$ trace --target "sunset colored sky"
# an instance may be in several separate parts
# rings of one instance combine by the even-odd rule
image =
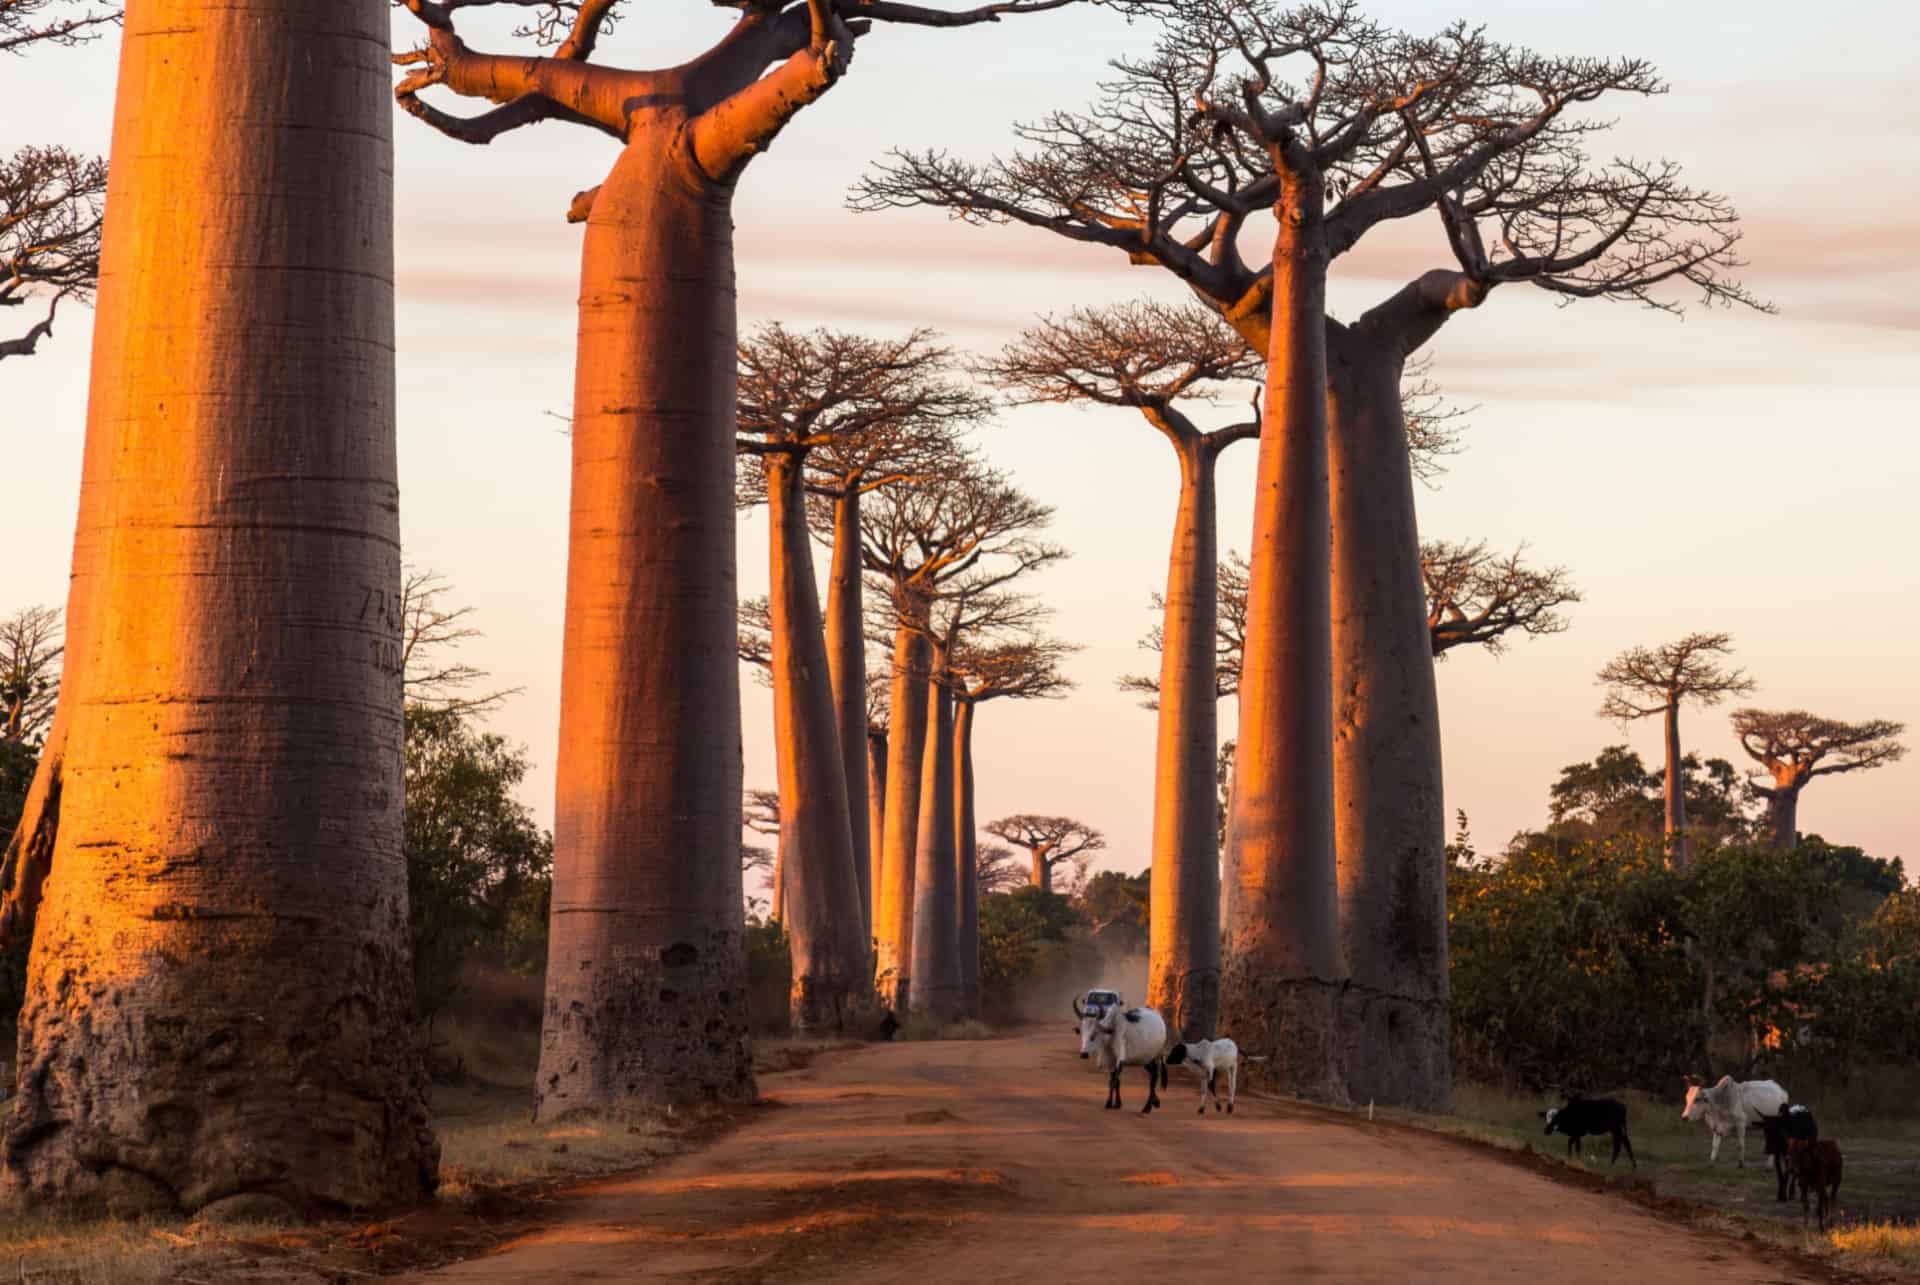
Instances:
[[[1920,37],[1920,8],[1903,0],[1688,5],[1641,0],[1575,8],[1507,0],[1378,0],[1372,16],[1421,31],[1461,16],[1544,52],[1648,56],[1674,85],[1666,99],[1603,106],[1620,123],[1598,150],[1681,161],[1695,182],[1731,194],[1745,217],[1748,285],[1780,306],[1779,316],[1692,312],[1683,320],[1606,302],[1560,308],[1542,293],[1511,286],[1432,344],[1434,381],[1469,414],[1462,453],[1420,503],[1425,535],[1527,546],[1534,560],[1566,566],[1584,595],[1564,636],[1516,643],[1503,657],[1457,651],[1440,666],[1449,810],[1464,809],[1483,850],[1540,821],[1557,768],[1622,740],[1656,761],[1658,725],[1619,728],[1598,718],[1594,671],[1619,649],[1706,629],[1732,632],[1761,706],[1907,721],[1920,742],[1920,577],[1915,556],[1920,524],[1920,137],[1905,80]],[[480,149],[451,142],[403,115],[398,119],[399,399],[404,534],[410,563],[444,572],[487,632],[466,658],[525,691],[493,719],[536,763],[525,797],[544,820],[552,813],[569,448],[556,418],[570,405],[578,234],[562,218],[573,193],[600,181],[616,145],[596,132],[549,123]],[[1142,48],[1149,34],[1104,12],[1069,10],[961,32],[883,30],[862,41],[850,77],[797,119],[745,176],[736,209],[742,327],[769,320],[891,333],[931,325],[965,351],[992,351],[1039,313],[1145,295],[1181,300],[1175,281],[1095,248],[917,214],[852,215],[844,193],[889,146],[938,147],[978,159],[1008,147],[1010,123],[1088,101],[1107,58]],[[1153,719],[1113,682],[1152,663],[1136,646],[1163,575],[1177,479],[1167,446],[1129,413],[1048,407],[1009,411],[984,434],[985,453],[1058,511],[1051,535],[1075,556],[1031,585],[1057,607],[1054,631],[1086,647],[1070,664],[1079,689],[1063,701],[989,706],[978,728],[980,817],[1025,811],[1077,814],[1109,835],[1102,865],[1134,872],[1148,865]],[[85,411],[90,314],[71,309],[39,356],[0,364],[7,503],[0,507],[0,610],[64,601]],[[116,40],[87,47],[0,61],[0,149],[47,141],[106,151]],[[1920,754],[1883,771],[1814,782],[1801,806],[1801,827],[1882,855],[1920,858]],[[1401,226],[1336,265],[1333,310],[1353,317],[1420,269],[1447,263],[1435,221]],[[653,0],[604,42],[604,59],[638,66],[672,63],[711,42],[729,16],[696,0]],[[1221,481],[1223,545],[1247,548],[1254,448],[1228,454]],[[773,787],[769,696],[745,685],[748,784]],[[1684,715],[1686,745],[1745,765],[1719,708]],[[750,516],[741,531],[742,594],[765,590],[766,527]],[[412,42],[411,18],[396,13],[396,40]]]

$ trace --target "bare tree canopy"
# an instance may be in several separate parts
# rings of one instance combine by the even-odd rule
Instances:
[[[109,26],[120,24],[121,18],[120,5],[104,3],[73,3],[68,0],[0,0],[0,53],[20,53],[32,44],[72,45],[96,38]]]
[[[1599,671],[1596,680],[1608,688],[1599,716],[1621,723],[1668,713],[1688,699],[1711,706],[1730,696],[1747,695],[1756,685],[1742,669],[1723,667],[1716,658],[1732,654],[1731,636],[1725,633],[1696,633],[1657,647],[1635,647],[1621,653]]]
[[[1065,550],[1037,539],[1034,534],[1050,522],[1054,511],[1025,494],[1004,475],[971,460],[913,486],[885,489],[871,496],[861,512],[863,558],[866,569],[884,579],[895,590],[897,606],[928,608],[944,587],[964,578],[969,593],[989,593],[1022,575],[1065,556]]]
[[[1563,567],[1536,569],[1524,563],[1524,547],[1505,557],[1491,552],[1484,541],[1474,543],[1430,541],[1422,545],[1422,567],[1427,596],[1429,629],[1436,658],[1454,647],[1478,644],[1497,655],[1504,649],[1506,636],[1516,632],[1534,637],[1563,632],[1569,625],[1560,608],[1582,600]]]
[[[1907,730],[1902,722],[1878,719],[1853,723],[1817,716],[1803,710],[1769,711],[1743,707],[1731,715],[1732,728],[1744,751],[1770,774],[1779,788],[1798,788],[1814,777],[1877,768],[1898,761],[1907,751],[1898,738]],[[1755,792],[1769,798],[1774,790],[1756,785]]]
[[[1069,887],[1083,881],[1091,854],[1107,847],[1101,831],[1070,817],[1033,814],[1014,814],[994,820],[983,827],[984,832],[1027,852],[1031,863],[1033,883],[1051,892],[1054,880],[1054,868],[1069,863],[1074,873]]]
[[[1467,285],[1448,306],[1474,307],[1495,284],[1524,281],[1569,297],[1609,296],[1671,309],[1663,283],[1690,283],[1707,302],[1752,302],[1727,273],[1738,266],[1736,216],[1724,198],[1686,185],[1671,162],[1593,164],[1583,142],[1608,124],[1571,113],[1607,95],[1649,96],[1666,87],[1641,59],[1556,58],[1497,43],[1466,23],[1423,38],[1372,23],[1348,0],[1284,8],[1267,0],[1196,0],[1165,11],[1165,30],[1151,56],[1117,61],[1100,99],[1085,112],[1060,111],[1016,129],[1026,148],[980,164],[937,152],[896,152],[860,182],[851,200],[857,210],[933,205],[974,223],[1025,223],[1171,270],[1264,352],[1272,266],[1249,267],[1238,243],[1248,219],[1273,205],[1279,186],[1272,146],[1325,177],[1329,253],[1338,257],[1378,223],[1440,208],[1452,254]],[[1451,280],[1426,283],[1445,295]]]
[[[1263,375],[1266,360],[1211,311],[1195,304],[1169,305],[1151,301],[1136,301],[1100,308],[1075,308],[1064,317],[1045,317],[981,366],[982,373],[1021,403],[1091,402],[1105,405],[1160,409],[1180,399],[1213,401],[1221,398],[1220,384],[1236,381],[1258,381]]]
[[[673,100],[689,115],[691,155],[709,180],[727,183],[773,140],[793,115],[826,92],[848,71],[856,42],[875,22],[950,28],[997,21],[1003,16],[1062,8],[1076,0],[1012,0],[957,11],[886,0],[730,0],[740,14],[728,36],[705,55],[671,69],[629,70],[592,62],[600,37],[614,20],[618,0],[399,0],[427,29],[425,44],[394,59],[409,71],[395,88],[401,108],[457,141],[483,145],[514,129],[551,119],[586,126],[624,140],[630,127],[629,105],[636,97]],[[485,6],[523,12],[527,19],[512,34],[552,53],[538,56],[488,54],[470,48],[454,29],[458,11]],[[473,117],[454,115],[421,99],[421,92],[435,86],[498,105]],[[592,207],[593,191],[577,196],[570,218],[581,222]]]
[[[1028,875],[1012,848],[1002,844],[986,844],[976,850],[976,880],[979,896],[1009,891],[1020,886],[1027,881]]]
[[[36,606],[25,608],[0,621],[0,743],[36,745],[51,722],[59,689],[63,626],[60,608]]]
[[[757,598],[742,600],[737,604],[738,626],[738,654],[740,661],[756,668],[756,681],[764,685],[771,685],[770,672],[772,661],[772,629],[770,604],[767,596],[763,595]]]
[[[28,146],[0,162],[0,309],[23,307],[32,298],[49,296],[46,314],[23,333],[0,339],[0,358],[32,355],[41,339],[50,336],[59,304],[68,297],[89,302],[97,280],[108,167],[102,159],[83,157],[58,146]]]
[[[956,699],[975,704],[998,699],[1062,699],[1075,685],[1061,669],[1062,662],[1081,647],[1028,630],[1019,630],[1014,637],[1000,640],[966,641],[954,649],[949,668]]]
[[[475,609],[471,606],[450,607],[443,602],[452,589],[445,576],[433,570],[407,567],[402,578],[400,654],[405,695],[409,705],[461,713],[485,713],[524,689],[516,687],[474,695],[469,689],[488,678],[489,672],[446,655],[465,642],[483,635],[471,622]]]

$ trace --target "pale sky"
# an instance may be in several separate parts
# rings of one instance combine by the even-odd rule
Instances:
[[[1635,0],[1579,9],[1510,0],[1376,0],[1373,16],[1421,31],[1460,16],[1546,52],[1645,55],[1673,82],[1666,99],[1606,107],[1621,123],[1599,150],[1681,161],[1694,181],[1732,195],[1746,219],[1747,283],[1780,305],[1780,316],[1692,312],[1684,321],[1600,301],[1559,309],[1543,294],[1512,287],[1441,334],[1431,376],[1469,415],[1463,452],[1420,502],[1423,535],[1527,545],[1534,560],[1566,566],[1585,596],[1564,636],[1516,643],[1502,658],[1458,651],[1440,667],[1449,810],[1464,808],[1483,850],[1540,821],[1556,770],[1622,740],[1657,762],[1659,728],[1600,721],[1593,672],[1619,649],[1701,630],[1731,631],[1764,707],[1805,707],[1836,718],[1901,718],[1920,732],[1916,494],[1920,496],[1920,119],[1903,84],[1920,37],[1920,10],[1906,0],[1691,5]],[[545,823],[552,813],[569,448],[552,417],[570,404],[579,231],[562,220],[572,193],[600,181],[616,145],[592,131],[550,123],[475,149],[399,116],[399,398],[403,529],[409,562],[445,573],[488,632],[466,658],[525,690],[493,722],[532,751],[526,799]],[[736,209],[742,329],[765,320],[889,333],[932,325],[963,351],[996,349],[1039,313],[1145,295],[1180,300],[1176,282],[1099,249],[922,214],[852,215],[842,205],[848,186],[889,146],[934,147],[981,159],[1008,146],[1010,123],[1087,102],[1108,58],[1141,48],[1148,34],[1103,12],[1067,10],[959,32],[881,30],[863,41],[848,79],[798,117],[744,178]],[[1058,512],[1051,535],[1075,556],[1031,585],[1057,608],[1054,631],[1086,647],[1069,665],[1079,689],[1062,702],[996,703],[982,715],[977,745],[981,820],[1016,811],[1074,814],[1108,833],[1102,866],[1136,872],[1148,864],[1153,718],[1112,683],[1153,663],[1135,647],[1163,575],[1177,480],[1167,447],[1130,413],[1056,408],[1010,410],[983,437],[987,455]],[[90,314],[72,309],[37,357],[0,363],[6,504],[0,507],[0,609],[64,601],[84,420]],[[0,150],[41,141],[107,150],[116,41],[89,47],[0,62]],[[1890,769],[1814,782],[1801,805],[1801,827],[1885,856],[1920,857],[1920,753]],[[1421,267],[1446,265],[1437,225],[1419,219],[1335,267],[1334,311],[1355,316]],[[727,15],[695,0],[652,0],[649,22],[629,22],[604,43],[604,59],[635,66],[674,63],[719,34]],[[1247,548],[1254,447],[1228,454],[1221,482],[1222,543]],[[769,695],[745,684],[747,784],[773,787]],[[1720,708],[1685,715],[1687,748],[1743,764]],[[740,533],[742,594],[765,591],[765,524],[748,518]]]

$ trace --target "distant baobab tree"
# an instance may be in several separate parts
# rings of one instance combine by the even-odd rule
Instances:
[[[402,587],[394,415],[391,110],[380,52],[391,46],[387,0],[144,0],[129,13],[120,66],[62,689],[22,820],[0,869],[0,934],[34,923],[19,1046],[29,1051],[0,1150],[10,1194],[32,1204],[178,1216],[240,1196],[312,1215],[412,1204],[433,1190],[438,1153],[427,1113],[425,1067],[414,1031],[403,827]]]
[[[944,466],[956,453],[955,435],[985,416],[991,406],[979,393],[951,378],[953,355],[923,329],[894,340],[823,329],[800,333],[774,323],[755,332],[740,347],[741,496],[770,504],[773,582],[783,587],[768,622],[770,636],[797,640],[789,653],[770,651],[776,698],[776,739],[794,749],[793,771],[823,793],[829,770],[841,778],[847,802],[849,863],[855,869],[858,921],[853,927],[864,985],[871,910],[869,825],[864,740],[866,679],[860,526],[861,497],[886,487],[911,484]],[[813,583],[808,535],[810,516],[813,531],[829,544],[832,558],[824,623]],[[798,832],[819,832],[818,805],[800,806],[801,794],[785,789],[797,801],[790,820]],[[799,714],[815,717],[824,691],[832,728],[815,728]],[[798,960],[813,949],[796,936],[796,986],[805,977]],[[819,687],[804,699],[782,693],[803,686]],[[796,864],[804,864],[811,844],[796,849]],[[799,724],[783,731],[782,708]],[[784,569],[802,567],[806,575],[783,575]],[[812,761],[832,748],[830,761]]]
[[[1073,872],[1072,887],[1084,880],[1086,868],[1092,853],[1106,849],[1106,840],[1100,831],[1071,817],[1033,814],[1013,814],[989,823],[983,831],[1026,852],[1030,863],[1030,884],[1047,892],[1054,891],[1055,869],[1067,864]]]
[[[1608,296],[1672,307],[1662,283],[1689,284],[1713,302],[1747,301],[1726,277],[1738,231],[1725,200],[1687,187],[1669,163],[1591,165],[1580,144],[1601,124],[1571,114],[1607,95],[1645,96],[1665,88],[1644,61],[1549,57],[1499,44],[1464,24],[1421,39],[1366,21],[1348,0],[1284,9],[1269,0],[1193,0],[1161,10],[1164,33],[1149,56],[1120,61],[1101,101],[1086,113],[1058,112],[1018,131],[1031,150],[981,165],[936,153],[897,153],[858,187],[856,208],[936,205],[972,222],[1019,222],[1169,269],[1270,359],[1249,592],[1248,681],[1241,694],[1241,766],[1227,865],[1255,886],[1231,902],[1226,1010],[1246,1039],[1285,1050],[1272,1070],[1298,1093],[1444,1106],[1451,1078],[1446,1062],[1445,825],[1431,651],[1427,646],[1400,385],[1406,362],[1454,312],[1479,305],[1497,284],[1526,281],[1565,297]],[[1379,223],[1439,211],[1450,265],[1422,275],[1350,324],[1324,317],[1325,269]],[[1253,216],[1269,211],[1281,224],[1273,253],[1249,265],[1239,242]],[[1333,1011],[1350,960],[1354,1013]]]
[[[1029,882],[1029,872],[1012,847],[1001,844],[988,844],[977,848],[976,875],[976,894],[980,896],[1009,891]]]
[[[771,687],[772,643],[771,608],[767,596],[739,601],[737,608],[737,630],[736,639],[738,660],[756,669],[756,679],[764,685]]]
[[[872,23],[959,28],[1059,6],[1063,0],[1013,0],[965,10],[847,0],[741,0],[733,27],[705,53],[675,67],[636,71],[593,61],[616,0],[501,0],[485,7],[524,14],[522,33],[540,52],[488,53],[470,46],[455,27],[476,6],[461,0],[402,0],[424,29],[425,42],[395,59],[406,71],[394,91],[401,108],[456,141],[484,145],[516,129],[548,120],[593,128],[621,145],[605,180],[574,197],[568,219],[585,224],[574,400],[573,475],[556,796],[554,888],[546,1028],[537,1083],[539,1117],[613,1105],[630,1095],[653,1101],[753,1097],[737,846],[741,761],[734,591],[733,459],[737,325],[731,200],[744,171],[795,115],[838,83]],[[427,100],[437,89],[494,105],[464,117]]]
[[[1774,847],[1791,848],[1797,843],[1797,807],[1802,790],[1815,777],[1874,769],[1898,761],[1907,751],[1898,738],[1906,731],[1904,723],[1879,719],[1850,723],[1818,716],[1803,710],[1771,711],[1747,708],[1736,710],[1731,717],[1732,728],[1743,749],[1771,779],[1771,785],[1752,784],[1754,793],[1767,801],[1770,838]]]
[[[1189,409],[1218,399],[1223,388],[1261,377],[1265,358],[1212,312],[1193,302],[1181,307],[1139,302],[1043,320],[983,366],[984,374],[1020,402],[1080,402],[1135,410],[1172,446],[1180,485],[1163,598],[1162,649],[1155,783],[1148,997],[1187,1039],[1210,1038],[1216,1028],[1220,971],[1219,892],[1214,758],[1217,747],[1216,461],[1230,445],[1259,436],[1259,414],[1208,432],[1195,423]]]
[[[978,899],[982,885],[978,867],[981,858],[977,846],[976,794],[973,743],[978,707],[997,700],[1060,699],[1074,686],[1060,666],[1079,647],[1026,629],[1007,639],[961,646],[951,660],[949,671],[954,706],[955,832],[959,897],[959,958],[964,1014],[975,1017],[980,1015],[981,987]]]
[[[863,658],[866,675],[865,724],[869,850],[869,871],[870,909],[877,908],[881,875],[884,865],[883,841],[886,807],[891,675],[884,657],[877,661],[871,656]],[[873,939],[874,922],[870,913],[868,925],[869,942]]]
[[[34,354],[40,341],[50,335],[62,300],[90,301],[97,283],[107,175],[106,163],[56,146],[29,146],[0,161],[0,309],[23,306],[36,297],[47,297],[46,314],[19,334],[0,339],[0,359]]]
[[[912,485],[872,492],[861,514],[864,567],[886,586],[887,602],[879,614],[893,638],[882,877],[875,891],[874,927],[883,1000],[903,1010],[910,989],[918,838],[922,831],[923,791],[933,662],[931,639],[934,603],[963,577],[970,593],[987,593],[1064,556],[1064,551],[1037,538],[1053,511],[1027,496],[1004,477],[962,456],[956,456],[941,472]]]
[[[444,575],[430,569],[403,567],[400,607],[401,623],[400,658],[404,696],[409,707],[423,707],[462,715],[487,713],[524,689],[514,688],[475,694],[469,689],[489,676],[486,671],[444,654],[462,643],[483,635],[470,621],[476,608],[469,606],[451,607],[443,601],[452,588]]]
[[[1581,594],[1572,586],[1568,572],[1561,567],[1535,568],[1523,562],[1524,548],[1503,556],[1490,551],[1485,542],[1426,542],[1421,547],[1421,566],[1427,605],[1427,627],[1434,657],[1461,646],[1478,645],[1497,655],[1505,648],[1507,635],[1516,633],[1537,637],[1563,632],[1569,625],[1560,608],[1581,601]]]
[[[1680,707],[1690,701],[1711,707],[1730,696],[1748,695],[1756,685],[1742,669],[1724,667],[1717,658],[1732,654],[1731,635],[1724,633],[1695,633],[1657,647],[1634,647],[1619,654],[1598,672],[1597,681],[1608,689],[1599,716],[1621,723],[1657,716],[1664,720],[1665,786],[1664,830],[1673,864],[1683,870],[1690,864],[1679,724]]]
[[[65,650],[62,641],[62,613],[58,607],[36,606],[23,608],[0,620],[0,743],[36,746],[54,717],[60,683],[61,660]]]
[[[784,919],[786,912],[785,883],[785,844],[783,832],[781,798],[777,791],[751,789],[746,791],[743,801],[743,828],[761,836],[773,838],[776,844],[771,858],[764,868],[768,872],[770,883],[768,918],[777,920]],[[743,865],[743,872],[749,867]]]

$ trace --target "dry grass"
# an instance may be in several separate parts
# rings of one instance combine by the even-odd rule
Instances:
[[[629,1113],[537,1124],[532,1122],[528,1091],[472,1079],[460,1085],[438,1087],[434,1095],[435,1125],[442,1147],[440,1200],[464,1205],[479,1191],[507,1186],[588,1177],[643,1168],[685,1148],[684,1135],[705,1120],[695,1113]]]
[[[1844,1255],[1887,1263],[1909,1269],[1920,1269],[1920,1225],[1878,1222],[1861,1224],[1832,1230],[1827,1233],[1827,1242]]]

